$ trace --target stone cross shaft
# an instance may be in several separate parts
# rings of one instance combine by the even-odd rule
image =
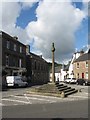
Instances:
[[[52,81],[54,84],[55,80],[55,71],[54,58],[54,54],[55,50],[54,43],[52,43]]]

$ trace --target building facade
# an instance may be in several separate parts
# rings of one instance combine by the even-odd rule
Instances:
[[[27,53],[26,60],[27,75],[29,81],[28,82],[35,84],[47,83],[49,80],[49,74],[48,63],[41,57],[43,56],[39,56],[30,52],[30,47],[31,46],[27,45],[26,52]]]
[[[86,53],[80,56],[79,58],[75,60],[73,64],[74,66],[74,76],[77,80],[78,78],[89,79],[90,81],[90,72],[89,74],[90,68],[90,51],[89,49],[88,53]]]
[[[69,78],[74,78],[74,73],[73,68],[74,70],[73,66],[74,68],[73,63],[77,58],[83,54],[84,54],[84,51],[80,51],[79,53],[78,51],[74,53],[70,62],[69,69],[68,74],[69,72]]]
[[[2,42],[2,69],[6,71],[7,73],[7,75],[16,75],[21,74],[25,72],[26,72],[26,46],[20,42],[19,42],[17,37],[13,37],[4,32],[1,31],[2,35],[1,33],[2,39],[0,38]]]

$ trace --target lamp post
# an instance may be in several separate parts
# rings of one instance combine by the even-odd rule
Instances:
[[[55,83],[55,71],[54,58],[54,54],[55,50],[54,43],[52,43],[52,83]]]

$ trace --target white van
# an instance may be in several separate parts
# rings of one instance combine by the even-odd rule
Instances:
[[[18,86],[17,87],[19,86],[23,87],[28,85],[27,82],[23,82],[22,79],[22,77],[18,76],[8,76],[6,77],[7,85],[8,86],[16,86],[14,87]]]

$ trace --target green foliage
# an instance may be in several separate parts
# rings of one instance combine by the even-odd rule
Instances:
[[[48,62],[49,70],[52,68],[52,63]],[[56,62],[55,63],[55,67],[61,66],[63,65]]]

